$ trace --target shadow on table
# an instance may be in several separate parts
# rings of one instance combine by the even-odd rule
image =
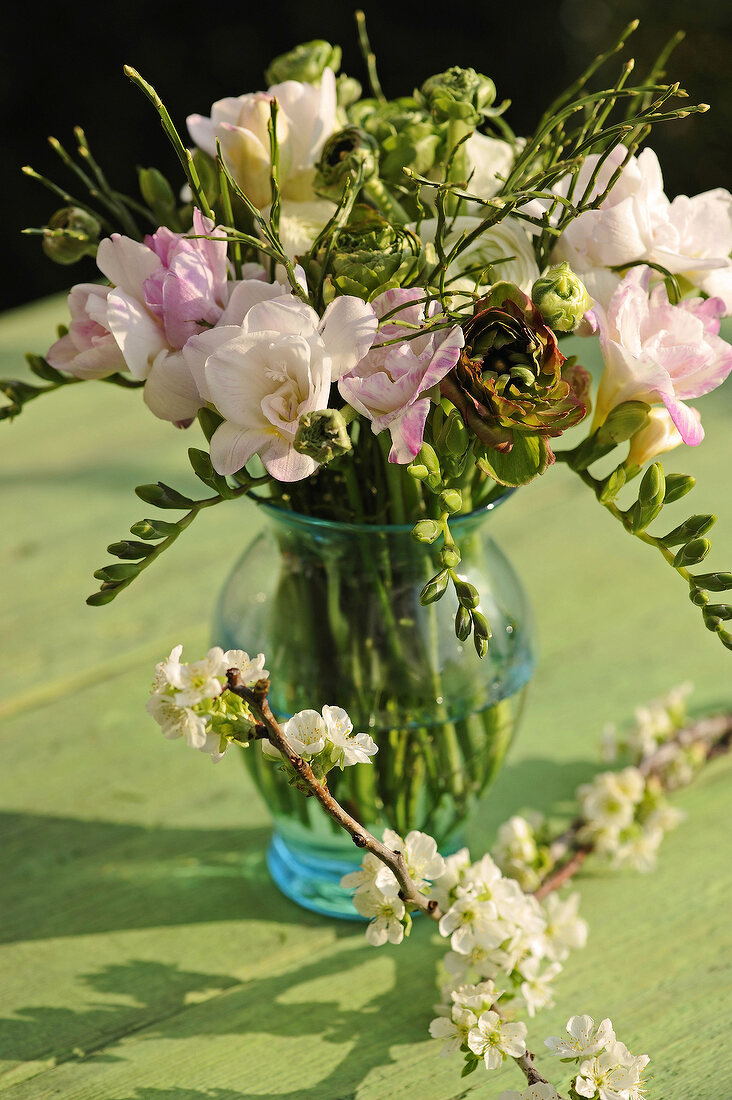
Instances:
[[[321,921],[315,914],[306,913],[279,893],[272,883],[264,860],[270,829],[193,829],[144,826],[30,814],[0,813],[0,834],[3,838],[3,872],[4,918],[0,925],[0,943],[201,922],[247,919],[314,925]]]
[[[144,1054],[135,1060],[135,1054],[145,1042],[232,1037],[232,1058],[241,1057],[246,1070],[246,1093],[222,1087],[162,1089],[137,1085],[133,1093],[104,1082],[106,1100],[239,1100],[245,1096],[251,1100],[321,1100],[352,1096],[357,1085],[373,1070],[394,1062],[392,1044],[430,1043],[426,1032],[430,1004],[436,999],[435,976],[439,950],[431,941],[433,929],[416,926],[409,952],[387,951],[390,968],[385,976],[380,962],[381,989],[370,996],[362,989],[364,965],[380,958],[351,925],[349,939],[332,945],[326,953],[283,974],[245,982],[231,976],[186,971],[167,964],[138,960],[105,967],[80,978],[91,991],[135,1000],[138,1004],[100,1005],[77,1011],[40,1006],[21,1010],[14,1019],[0,1020],[0,1059],[27,1061],[53,1056],[57,1064],[77,1060],[100,1063],[127,1062],[134,1065],[138,1080],[150,1064]],[[298,1067],[310,1078],[317,1063],[299,1048],[289,1062],[258,1057],[256,1051],[266,1051],[271,1038],[318,1040],[321,1061],[330,1061],[321,1044],[335,1045],[337,1062],[319,1081],[302,1085],[298,1080]],[[166,1004],[159,1003],[160,990],[165,990]],[[103,1069],[97,1083],[103,1085]]]

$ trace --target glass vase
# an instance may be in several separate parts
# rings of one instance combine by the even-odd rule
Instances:
[[[280,722],[302,709],[320,709],[325,703],[345,708],[357,731],[368,731],[379,747],[371,763],[330,771],[327,782],[337,800],[378,837],[387,825],[403,836],[413,828],[434,835],[444,855],[460,847],[466,820],[500,768],[516,728],[535,661],[535,637],[530,605],[518,576],[490,535],[491,515],[499,501],[451,520],[451,531],[463,557],[457,571],[477,587],[493,634],[486,657],[478,658],[471,639],[460,643],[454,632],[456,601],[451,587],[440,601],[423,608],[419,592],[438,568],[438,547],[415,542],[410,526],[357,525],[317,519],[263,503],[267,523],[239,559],[221,593],[215,618],[214,641],[224,647],[265,653],[271,677],[270,705]],[[267,862],[274,881],[285,894],[309,910],[359,920],[340,878],[360,865],[361,853],[314,799],[297,792],[255,743],[243,752],[245,762],[273,816],[274,831]]]

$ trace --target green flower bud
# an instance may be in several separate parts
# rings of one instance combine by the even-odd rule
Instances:
[[[330,136],[324,145],[320,160],[316,168],[315,191],[319,196],[338,202],[342,195],[347,179],[359,179],[362,184],[378,176],[379,170],[379,153],[378,144],[372,136],[355,126],[350,126]]]
[[[297,452],[308,456],[321,464],[329,462],[334,458],[350,451],[352,447],[345,419],[340,411],[335,409],[325,409],[303,414],[300,418],[293,446]]]
[[[359,100],[362,94],[362,87],[359,81],[344,74],[340,74],[337,79],[336,86],[338,107],[347,108]]]
[[[428,78],[415,96],[439,123],[460,120],[475,127],[481,122],[485,112],[494,102],[496,95],[495,83],[489,78],[471,68],[465,69],[455,66],[446,71]]]
[[[441,598],[445,591],[449,580],[449,573],[447,569],[443,569],[425,585],[420,594],[420,602],[423,606],[435,602]]]
[[[666,476],[666,490],[664,500],[665,505],[680,499],[693,489],[695,485],[695,479],[690,475],[677,474],[673,473]]]
[[[412,531],[412,538],[421,543],[430,544],[434,543],[442,531],[442,525],[435,520],[427,519],[417,522]]]
[[[480,601],[480,597],[478,591],[475,586],[466,581],[457,581],[455,584],[455,589],[458,600],[461,606],[471,609],[475,609]]]
[[[665,546],[672,547],[685,543],[692,538],[697,538],[706,534],[716,522],[717,518],[714,514],[700,514],[691,516],[661,539]]]
[[[440,553],[440,563],[447,568],[454,569],[461,562],[461,555],[457,548],[453,546],[445,546]]]
[[[708,539],[702,538],[695,538],[679,549],[673,561],[674,568],[693,566],[702,561],[707,555],[711,548],[711,543]]]
[[[342,53],[341,48],[322,40],[314,40],[309,42],[300,44],[289,51],[276,57],[266,70],[265,77],[269,85],[277,84],[290,80],[308,83],[318,83],[321,79],[326,66],[337,72],[340,66]]]
[[[466,608],[459,606],[456,614],[455,623],[455,634],[460,641],[466,641],[470,635],[472,626],[472,622],[470,613]]]
[[[439,502],[442,509],[452,514],[460,511],[462,504],[462,497],[459,489],[447,489],[442,492],[439,497]]]
[[[539,309],[546,324],[556,332],[573,332],[593,303],[583,283],[565,261],[557,266],[553,267],[542,277],[535,281],[531,293],[532,300]]]
[[[64,265],[73,264],[85,256],[95,255],[101,227],[100,223],[93,215],[77,207],[69,206],[61,209],[54,213],[45,229],[42,244],[44,253],[55,262]]]
[[[141,195],[155,217],[158,224],[163,225],[176,231],[181,230],[178,214],[178,205],[175,193],[164,175],[157,168],[138,168],[138,182]]]
[[[471,612],[472,618],[472,622],[474,634],[485,639],[487,642],[492,636],[492,632],[487,619],[483,614],[475,610]]]

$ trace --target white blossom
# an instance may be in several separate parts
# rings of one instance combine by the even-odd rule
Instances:
[[[553,961],[563,961],[569,954],[570,950],[580,949],[585,946],[588,934],[588,923],[578,915],[578,910],[580,898],[577,892],[563,900],[555,893],[550,893],[543,902],[546,924],[543,934],[546,956]]]
[[[494,981],[487,980],[476,984],[464,984],[450,990],[450,996],[455,1005],[470,1009],[478,1013],[491,1008],[497,999],[501,996],[501,992],[497,991]]]
[[[353,725],[347,713],[340,707],[324,705],[322,709],[322,714],[326,727],[328,741],[336,751],[331,753],[331,757],[337,762],[340,768],[361,763],[370,763],[370,759],[379,749],[368,733],[353,733]]]
[[[156,692],[148,699],[147,710],[161,727],[164,736],[169,739],[185,738],[187,744],[191,747],[199,749],[203,748],[206,743],[207,729],[207,721],[201,716],[196,714],[190,707],[180,706],[172,695]]]
[[[444,1040],[445,1044],[441,1052],[442,1056],[447,1056],[458,1051],[465,1042],[471,1029],[475,1026],[477,1019],[474,1013],[468,1009],[456,1005],[452,1007],[451,1016],[440,1016],[432,1020],[429,1027],[429,1031],[432,1038]]]
[[[250,686],[263,679],[268,679],[270,674],[264,666],[266,658],[261,652],[253,659],[243,650],[234,649],[224,652],[223,657],[227,670],[233,668],[238,670],[242,679],[246,685]]]
[[[495,1011],[487,1011],[480,1016],[475,1027],[469,1031],[467,1043],[473,1053],[483,1058],[487,1069],[498,1069],[506,1057],[520,1057],[525,1053],[527,1029],[524,1023],[507,1023]]]
[[[520,990],[530,1016],[534,1016],[538,1010],[553,1003],[553,991],[550,985],[554,979],[562,970],[561,964],[557,962],[550,963],[543,972],[539,971],[541,963],[539,958],[532,956],[523,961],[518,968],[519,972],[524,979],[521,983]]]
[[[404,937],[404,927],[403,920],[406,911],[404,903],[398,896],[388,897],[380,890],[357,892],[353,900],[354,907],[361,915],[371,919],[366,931],[366,941],[373,946],[381,946],[387,942],[394,944],[400,944]]]
[[[631,1090],[638,1097],[642,1073],[649,1060],[647,1056],[633,1057],[622,1042],[616,1042],[607,1046],[603,1052],[582,1063],[573,1085],[575,1091],[579,1096],[594,1100],[630,1100]]]
[[[437,851],[437,844],[433,837],[416,830],[410,831],[404,839],[392,830],[386,829],[383,835],[383,842],[392,850],[402,853],[405,859],[408,871],[418,890],[423,890],[431,881],[444,873],[445,860]]]
[[[545,1040],[545,1045],[556,1055],[562,1058],[584,1059],[598,1054],[615,1044],[615,1034],[610,1020],[606,1018],[601,1021],[595,1030],[594,1019],[588,1015],[571,1016],[565,1027],[570,1039],[562,1037],[550,1037]]]

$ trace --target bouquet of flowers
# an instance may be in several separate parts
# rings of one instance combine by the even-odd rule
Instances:
[[[393,100],[384,96],[362,18],[358,17],[369,91],[340,70],[340,49],[322,40],[304,44],[273,60],[266,71],[267,90],[231,96],[188,118],[184,137],[153,87],[129,66],[125,73],[150,101],[181,163],[182,179],[170,182],[156,167],[139,169],[139,197],[128,197],[111,186],[78,127],[76,156],[52,143],[81,190],[79,196],[27,169],[65,203],[37,233],[48,257],[65,264],[93,254],[102,279],[72,287],[69,322],[44,357],[27,357],[39,383],[3,381],[4,417],[14,417],[39,395],[91,379],[139,390],[153,416],[198,434],[187,458],[206,490],[197,500],[160,481],[135,490],[143,502],[181,518],[144,518],[108,550],[118,560],[99,569],[91,605],[107,604],[160,557],[203,510],[227,500],[251,496],[273,515],[283,564],[259,625],[267,638],[233,637],[231,591],[223,602],[221,645],[265,650],[273,667],[273,709],[286,718],[307,700],[337,698],[379,742],[379,768],[371,779],[337,779],[362,821],[449,833],[501,762],[516,713],[506,703],[531,672],[520,613],[505,604],[512,579],[483,576],[474,518],[560,461],[570,467],[626,531],[653,548],[680,575],[707,628],[732,650],[732,606],[716,601],[732,584],[730,572],[692,572],[708,555],[714,515],[694,515],[666,532],[661,510],[693,489],[693,478],[664,472],[659,455],[703,440],[699,411],[687,403],[717,387],[732,370],[732,349],[719,335],[720,319],[732,311],[732,197],[725,189],[669,200],[649,138],[656,126],[708,109],[663,77],[669,49],[638,83],[629,60],[596,87],[595,74],[622,50],[633,25],[545,110],[532,134],[516,136],[491,78],[472,69],[450,68]],[[605,364],[592,409],[590,375],[564,342],[571,333],[598,344]],[[328,557],[322,546],[335,528],[354,537]],[[408,531],[417,557],[402,559],[391,538]],[[316,522],[298,551],[294,531],[304,518]],[[235,723],[224,727],[215,754],[238,737]],[[506,689],[517,664],[518,645],[524,673]],[[291,792],[273,795],[284,814]],[[256,599],[252,575],[239,584]]]

